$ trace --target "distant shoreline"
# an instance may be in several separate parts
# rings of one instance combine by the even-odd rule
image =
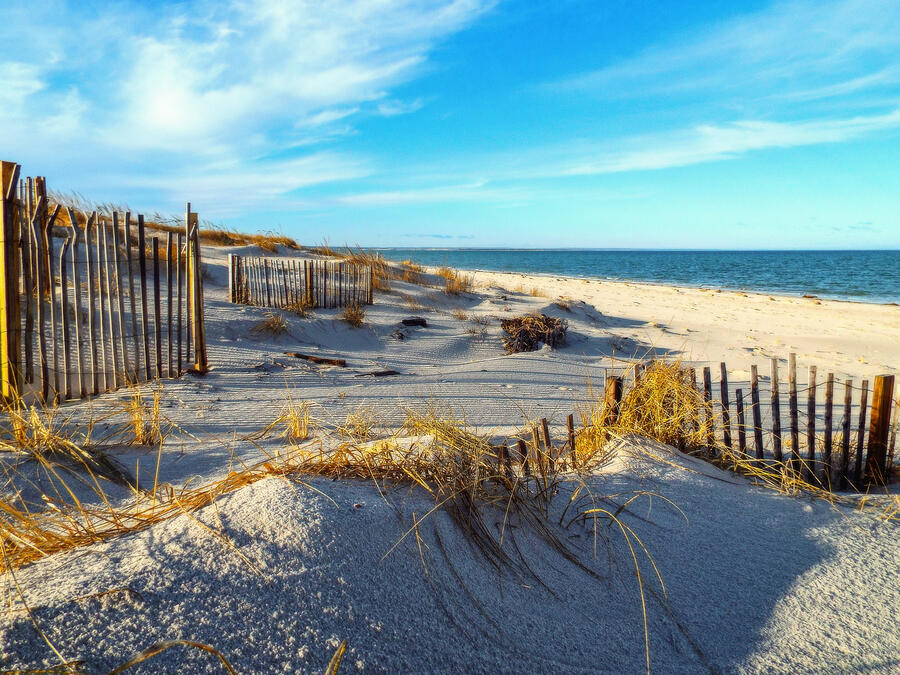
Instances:
[[[375,250],[393,260],[409,259],[426,266],[446,266],[469,270],[650,284],[686,288],[705,288],[774,295],[795,298],[811,295],[818,299],[879,305],[900,303],[900,251],[887,250],[833,251],[732,251],[572,249],[506,249],[381,247]]]

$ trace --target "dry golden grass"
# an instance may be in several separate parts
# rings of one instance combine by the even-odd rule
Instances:
[[[344,423],[337,428],[340,439],[348,438],[357,441],[367,441],[373,437],[376,420],[375,412],[373,406],[362,406],[350,411],[347,415]]]
[[[468,314],[462,309],[457,308],[451,311],[451,315],[456,319],[460,321],[468,321]]]
[[[278,246],[297,250],[301,248],[295,240],[280,233],[270,232],[250,234],[213,226],[209,221],[203,221],[200,228],[200,239],[202,244],[215,246],[256,245],[265,251],[276,252]],[[83,228],[86,221],[85,215],[95,211],[104,219],[109,221],[114,213],[134,213],[128,205],[107,202],[103,203],[90,200],[75,192],[66,193],[50,191],[51,209],[56,203],[62,207],[56,223],[60,226],[68,226],[70,222],[66,208],[72,208],[76,213],[76,220],[79,227]],[[167,215],[155,213],[144,216],[145,229],[161,232],[184,233],[183,215]],[[136,214],[132,221],[136,225]]]
[[[363,326],[365,322],[366,312],[364,306],[354,303],[347,305],[342,311],[339,316],[340,319],[356,329]]]
[[[571,313],[571,298],[561,297],[553,302],[556,307],[568,313]]]
[[[303,293],[299,300],[294,301],[288,304],[284,309],[300,317],[305,318],[307,317],[313,308],[313,305],[307,297]]]
[[[160,413],[161,388],[155,389],[149,402],[144,397],[140,389],[135,386],[130,397],[124,406],[128,420],[123,429],[127,442],[137,445],[155,445],[161,443],[164,439],[162,420]]]
[[[253,334],[277,336],[284,334],[288,332],[288,324],[283,314],[279,312],[269,311],[265,313],[265,318],[250,329]]]
[[[284,438],[291,444],[305,441],[309,439],[317,425],[311,414],[311,404],[307,401],[296,401],[289,393],[287,402],[283,407],[279,416],[268,426],[257,434],[253,435],[253,440],[268,436],[270,432],[278,428],[283,428],[278,437]]]
[[[833,502],[846,502],[847,498],[836,494],[813,478],[805,479],[803,468],[807,461],[800,459],[793,466],[789,460],[790,448],[789,438],[784,441],[785,460],[780,462],[768,457],[762,460],[740,453],[738,447],[729,448],[712,431],[722,428],[721,411],[705,401],[702,393],[697,387],[689,370],[676,361],[651,361],[643,371],[639,379],[624,392],[617,418],[600,400],[581,412],[582,426],[576,438],[576,452],[579,462],[588,461],[597,453],[602,453],[609,439],[633,435],[649,438],[698,456],[724,469],[744,475],[761,485],[792,494],[802,492]]]
[[[400,292],[398,294],[408,308],[414,311],[417,311],[423,308],[423,307],[419,300],[412,295]]]
[[[458,295],[472,291],[474,284],[474,277],[460,272],[447,267],[440,267],[437,271],[438,276],[445,278],[444,292],[450,295]]]

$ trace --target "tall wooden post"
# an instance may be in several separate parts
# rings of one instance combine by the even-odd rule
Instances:
[[[890,414],[894,384],[894,375],[880,375],[875,378],[870,418],[866,472],[867,480],[883,486],[887,482],[886,463],[888,440],[890,424]]]
[[[203,297],[199,239],[198,214],[191,212],[190,202],[186,207],[186,224],[189,268],[188,277],[189,288],[188,295],[191,308],[192,330],[194,344],[195,372],[202,374],[208,372],[208,365],[204,326]]]
[[[0,391],[4,400],[16,399],[21,390],[21,371],[19,359],[20,341],[18,280],[19,276],[18,262],[19,258],[17,247],[18,239],[18,232],[15,209],[15,194],[20,168],[17,163],[2,161],[0,165]]]

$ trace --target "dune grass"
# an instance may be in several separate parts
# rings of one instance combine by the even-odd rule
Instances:
[[[364,306],[356,303],[352,303],[347,305],[346,305],[339,315],[339,318],[346,323],[355,328],[361,328],[365,323],[366,311]]]
[[[449,295],[458,295],[471,292],[474,286],[474,277],[443,265],[436,270],[436,274],[445,280],[444,291]]]
[[[279,246],[299,251],[300,246],[293,238],[271,231],[260,233],[242,233],[232,229],[216,226],[209,221],[202,221],[200,228],[200,239],[202,244],[214,246],[256,245],[266,252],[277,252]],[[127,205],[110,202],[98,202],[87,198],[76,192],[63,192],[51,191],[49,195],[52,208],[56,204],[62,206],[57,222],[57,226],[68,226],[70,222],[66,208],[72,208],[76,213],[77,226],[84,227],[84,215],[95,211],[103,218],[110,219],[113,213],[137,213]],[[166,215],[156,212],[144,216],[145,229],[161,232],[184,233],[183,215]]]
[[[251,328],[251,332],[258,335],[280,336],[288,332],[289,328],[288,323],[283,314],[279,312],[267,311],[264,319],[256,324]]]

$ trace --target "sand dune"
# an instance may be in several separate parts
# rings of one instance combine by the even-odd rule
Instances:
[[[619,531],[559,526],[583,568],[565,559],[534,530],[512,528],[508,536],[531,568],[520,576],[490,566],[440,509],[421,527],[421,549],[412,536],[390,550],[435,503],[423,490],[353,481],[267,479],[219,499],[213,506],[121,538],[49,557],[16,572],[15,580],[46,635],[68,659],[84,659],[88,672],[104,672],[155,641],[186,638],[215,645],[240,672],[321,672],[342,639],[350,645],[340,672],[638,672],[646,667],[641,601],[630,551]],[[227,303],[225,249],[205,249],[209,375],[163,383],[163,414],[177,426],[162,449],[158,480],[177,486],[210,481],[283,445],[277,437],[251,442],[244,438],[273,422],[288,397],[309,401],[322,424],[337,425],[352,411],[369,407],[382,434],[400,427],[406,406],[451,411],[480,433],[508,434],[528,419],[547,417],[556,436],[567,415],[587,400],[606,372],[634,356],[666,355],[701,364],[725,360],[736,375],[795,350],[801,363],[857,378],[897,370],[900,308],[648,285],[478,272],[476,293],[450,297],[437,289],[393,280],[391,293],[378,293],[361,329],[336,320],[337,310],[317,310],[307,319],[285,314],[289,330],[277,337],[252,332],[267,310]],[[613,462],[583,479],[593,493],[618,496],[647,493],[622,513],[658,566],[664,589],[642,551],[637,558],[646,586],[651,665],[657,672],[890,672],[900,660],[893,613],[900,604],[898,525],[852,509],[775,493],[663,446],[633,438],[621,444]],[[0,668],[35,667],[57,661],[36,631],[7,575],[8,610],[0,624]],[[564,348],[505,356],[500,339],[499,319],[537,310],[569,320],[569,341]],[[210,654],[171,650],[133,672],[221,672]],[[156,449],[121,446],[110,450],[147,485],[154,481]],[[91,414],[109,427],[127,391],[65,407],[79,420]],[[347,368],[316,365],[284,354],[290,351],[347,359]],[[557,523],[574,484],[563,485],[547,522]],[[40,504],[39,485],[22,488],[23,498]],[[424,316],[427,328],[402,327],[401,319]],[[111,498],[126,502],[128,491],[110,486]],[[371,371],[390,369],[400,374],[373,378]],[[85,600],[109,589],[131,589]],[[503,527],[501,513],[489,525]]]

